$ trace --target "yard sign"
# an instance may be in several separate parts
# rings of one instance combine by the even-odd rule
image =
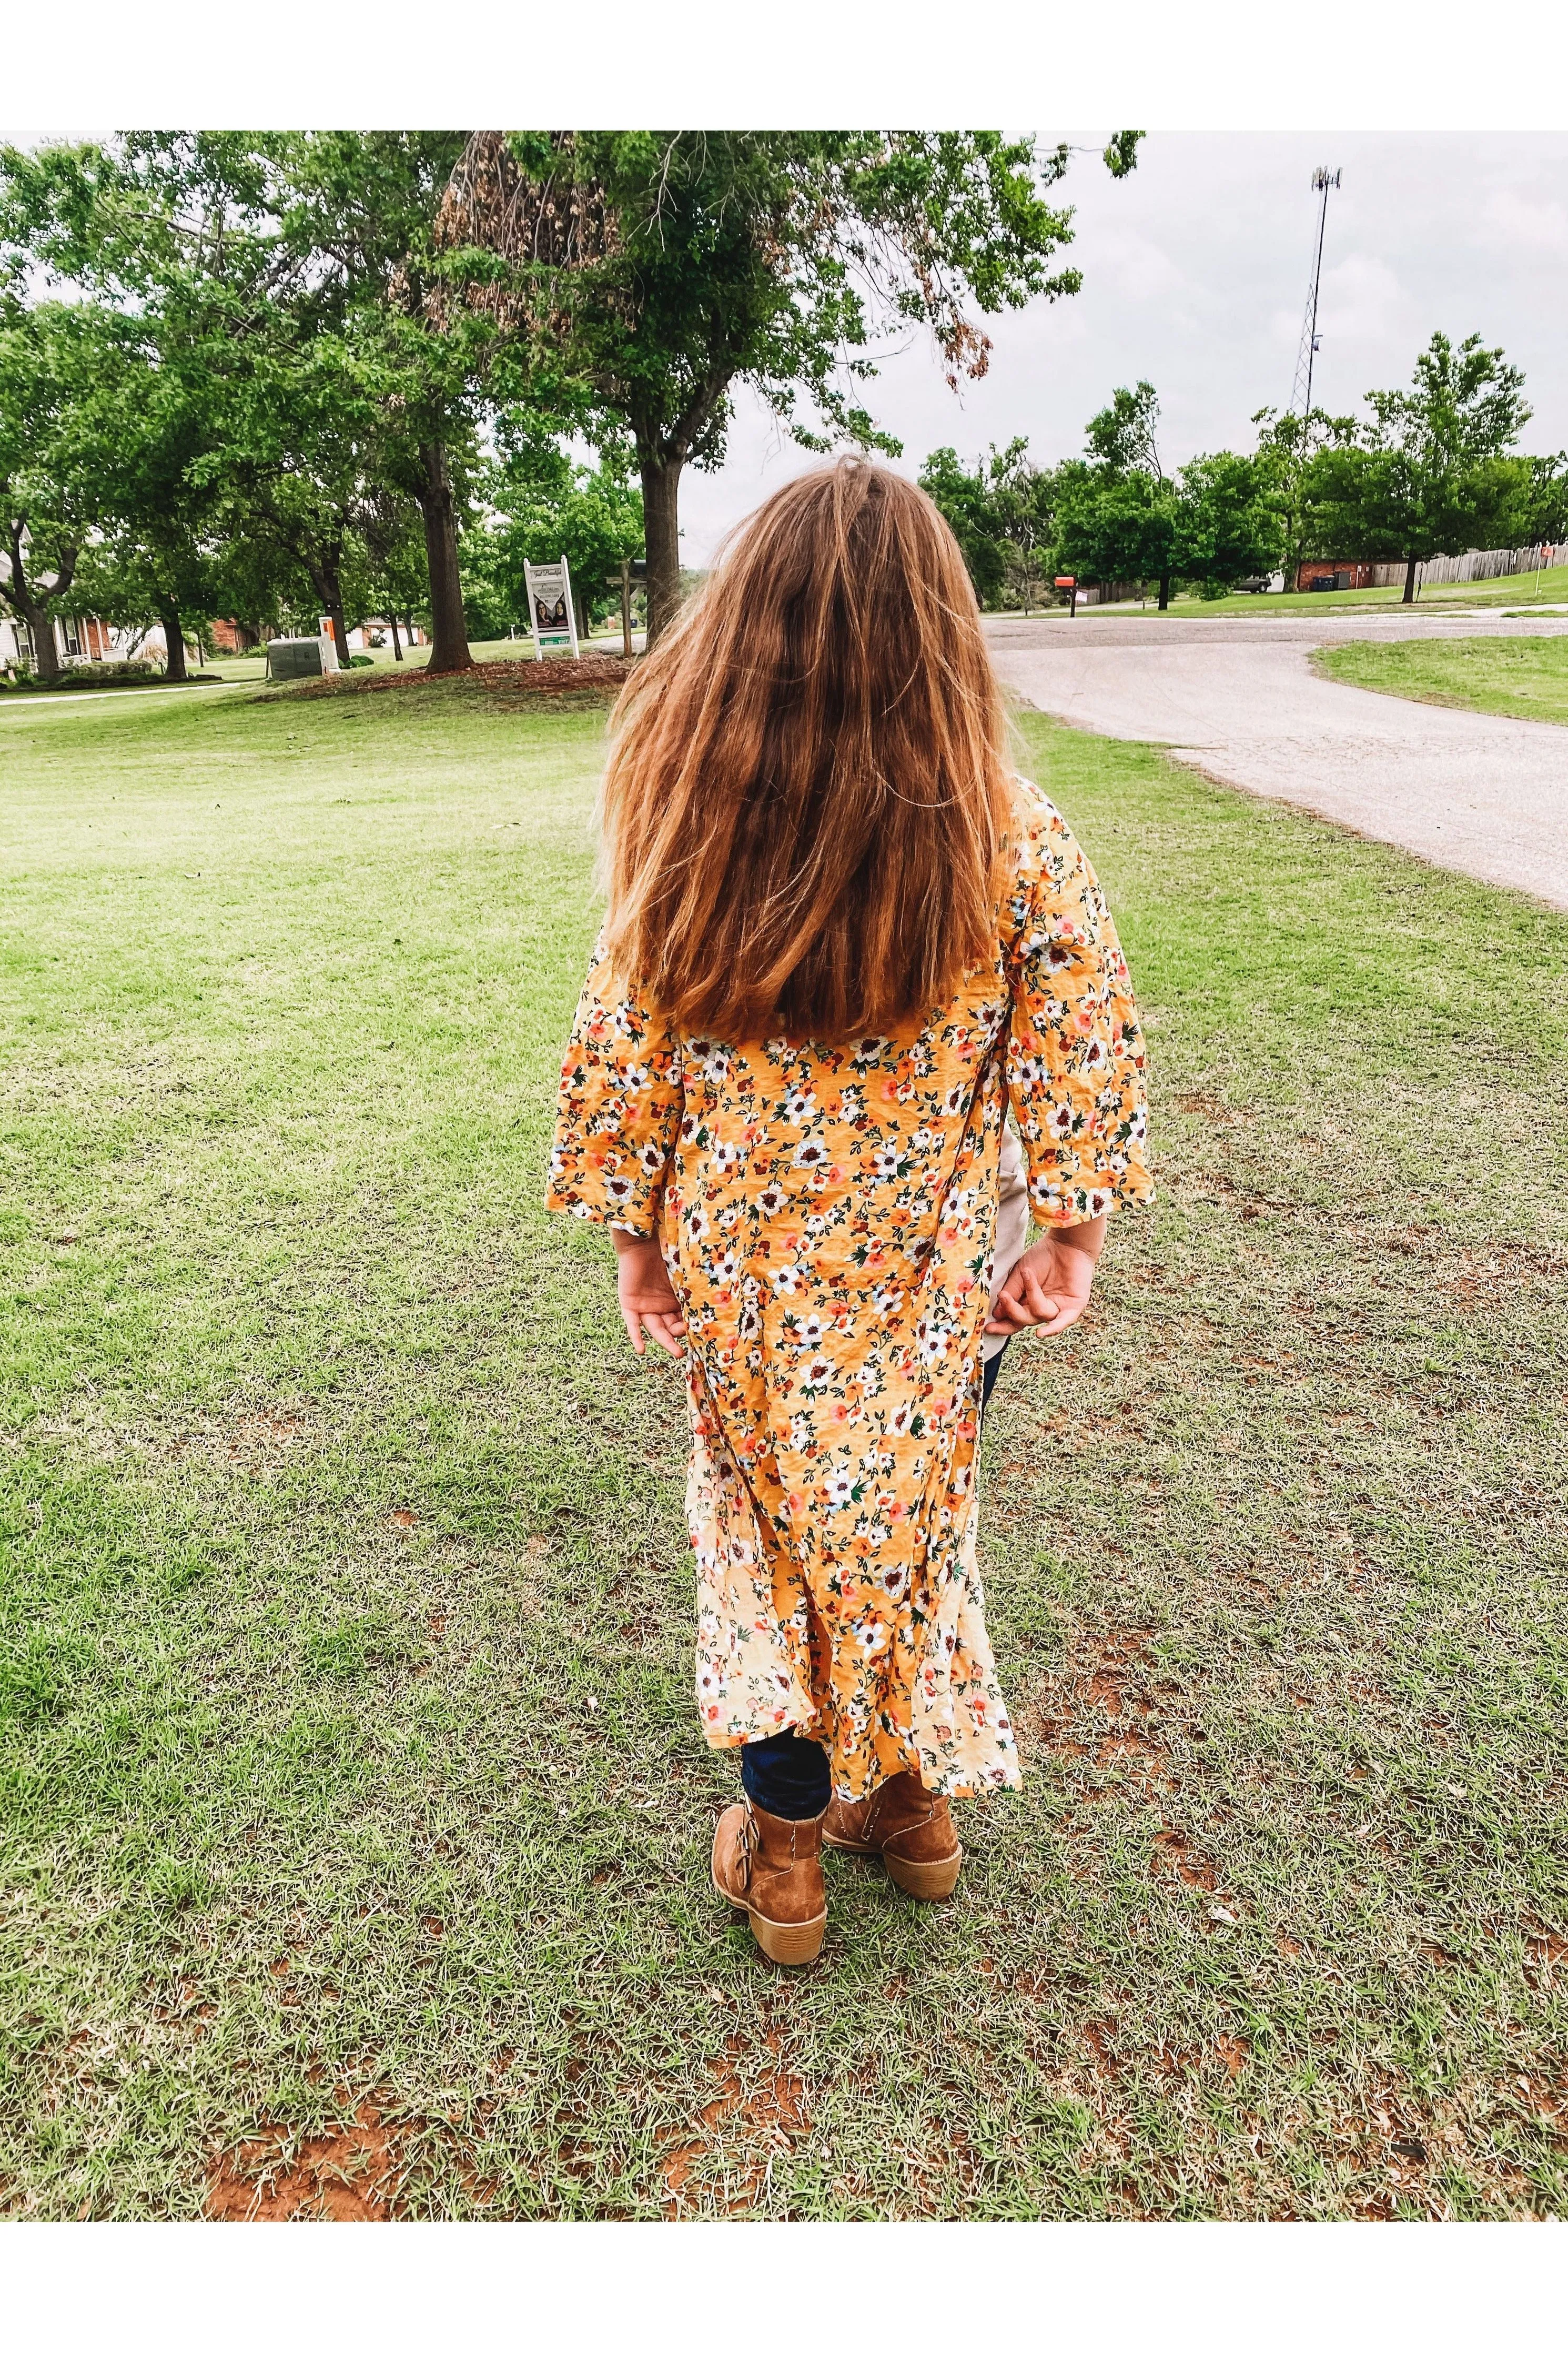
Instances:
[[[567,559],[563,554],[556,565],[537,566],[525,563],[525,582],[531,627],[538,659],[542,659],[545,644],[569,644],[573,658],[581,659]]]

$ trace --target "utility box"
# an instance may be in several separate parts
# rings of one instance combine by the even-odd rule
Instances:
[[[339,663],[335,646],[328,636],[274,638],[267,646],[268,673],[269,680],[288,680],[332,674],[338,670]]]

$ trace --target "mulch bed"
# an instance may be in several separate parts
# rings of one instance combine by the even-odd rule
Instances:
[[[431,674],[425,667],[404,666],[367,672],[348,672],[311,681],[293,690],[300,697],[370,692],[438,684],[454,679],[483,690],[514,694],[616,693],[632,674],[636,664],[622,656],[591,655],[577,661],[563,659],[500,660],[476,663],[463,671]]]

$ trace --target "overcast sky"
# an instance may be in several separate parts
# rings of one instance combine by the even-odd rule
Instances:
[[[1457,341],[1476,331],[1524,370],[1534,415],[1523,446],[1547,451],[1568,445],[1568,135],[1200,132],[1150,133],[1132,177],[1113,183],[1093,153],[1077,156],[1060,195],[1077,207],[1071,259],[1085,277],[1079,295],[989,322],[994,343],[988,377],[953,396],[924,337],[888,358],[868,402],[879,421],[903,441],[910,472],[931,448],[952,443],[965,458],[1021,433],[1042,463],[1081,451],[1084,425],[1117,385],[1150,378],[1163,399],[1162,457],[1168,467],[1205,448],[1252,447],[1252,412],[1289,400],[1315,233],[1314,165],[1342,166],[1343,186],[1330,198],[1314,402],[1336,413],[1354,409],[1367,388],[1406,382],[1418,350],[1439,326]],[[721,535],[789,473],[811,463],[742,391],[721,472],[685,475],[681,495],[684,561],[705,565]],[[1071,134],[1102,145],[1108,129]]]

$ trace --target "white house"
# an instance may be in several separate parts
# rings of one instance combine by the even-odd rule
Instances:
[[[61,662],[113,659],[118,651],[114,634],[98,617],[55,618],[52,625],[57,655]],[[0,617],[0,669],[32,664],[33,650],[30,633],[25,622],[7,617]]]

